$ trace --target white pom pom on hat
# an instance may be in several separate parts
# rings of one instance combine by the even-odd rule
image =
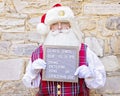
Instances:
[[[42,35],[46,35],[49,31],[49,30],[48,26],[44,23],[46,15],[47,14],[43,14],[41,18],[41,22],[37,25],[37,32],[41,34]]]

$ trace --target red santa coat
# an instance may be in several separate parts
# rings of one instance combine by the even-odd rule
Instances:
[[[47,81],[42,81],[42,78],[40,81],[39,92],[35,95],[38,96],[89,96],[89,90],[86,86],[85,81],[84,83],[84,79],[79,79],[79,82],[77,83],[67,82],[63,82]],[[81,48],[79,52],[79,66],[86,65],[88,65],[86,59],[86,50],[87,46],[85,44],[81,44]],[[39,48],[35,50],[32,54],[31,60],[32,62],[37,59],[39,58],[43,59],[43,50],[41,45]],[[40,75],[42,75],[41,73]]]

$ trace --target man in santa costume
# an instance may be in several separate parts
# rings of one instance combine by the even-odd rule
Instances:
[[[26,69],[26,72],[22,80],[25,86],[29,87],[30,88],[38,88],[39,86],[39,90],[36,96],[89,96],[89,89],[94,89],[103,87],[105,83],[106,79],[106,75],[105,70],[103,65],[96,55],[96,54],[91,51],[87,46],[87,45],[82,42],[82,36],[81,31],[80,33],[77,23],[76,25],[75,17],[73,12],[69,7],[65,6],[61,6],[61,4],[56,4],[49,10],[48,10],[46,14],[45,14],[41,17],[41,21],[38,25],[37,27],[37,31],[41,34],[42,38],[44,41],[42,45],[33,52],[30,60],[28,65]],[[72,82],[66,82],[60,81],[62,82],[54,81],[43,81],[42,78],[42,69],[45,69],[47,65],[45,61],[43,59],[43,53],[44,47],[45,45],[49,45],[69,46],[78,46],[79,48],[79,66],[76,70],[74,74],[76,76],[78,76],[78,83]]]

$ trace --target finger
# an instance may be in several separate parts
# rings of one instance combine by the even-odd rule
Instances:
[[[46,66],[46,62],[43,60],[42,59],[40,63],[45,64]]]
[[[42,64],[42,69],[45,69],[46,68],[46,64]]]

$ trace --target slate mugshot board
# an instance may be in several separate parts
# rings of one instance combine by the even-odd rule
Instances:
[[[44,70],[43,71],[42,80],[50,81],[54,81],[69,82],[78,82],[78,77],[76,76],[74,76],[74,74],[79,64],[78,65],[79,61],[79,48],[75,46],[56,46],[46,45],[48,46],[44,46],[44,59],[47,65],[46,69]]]

